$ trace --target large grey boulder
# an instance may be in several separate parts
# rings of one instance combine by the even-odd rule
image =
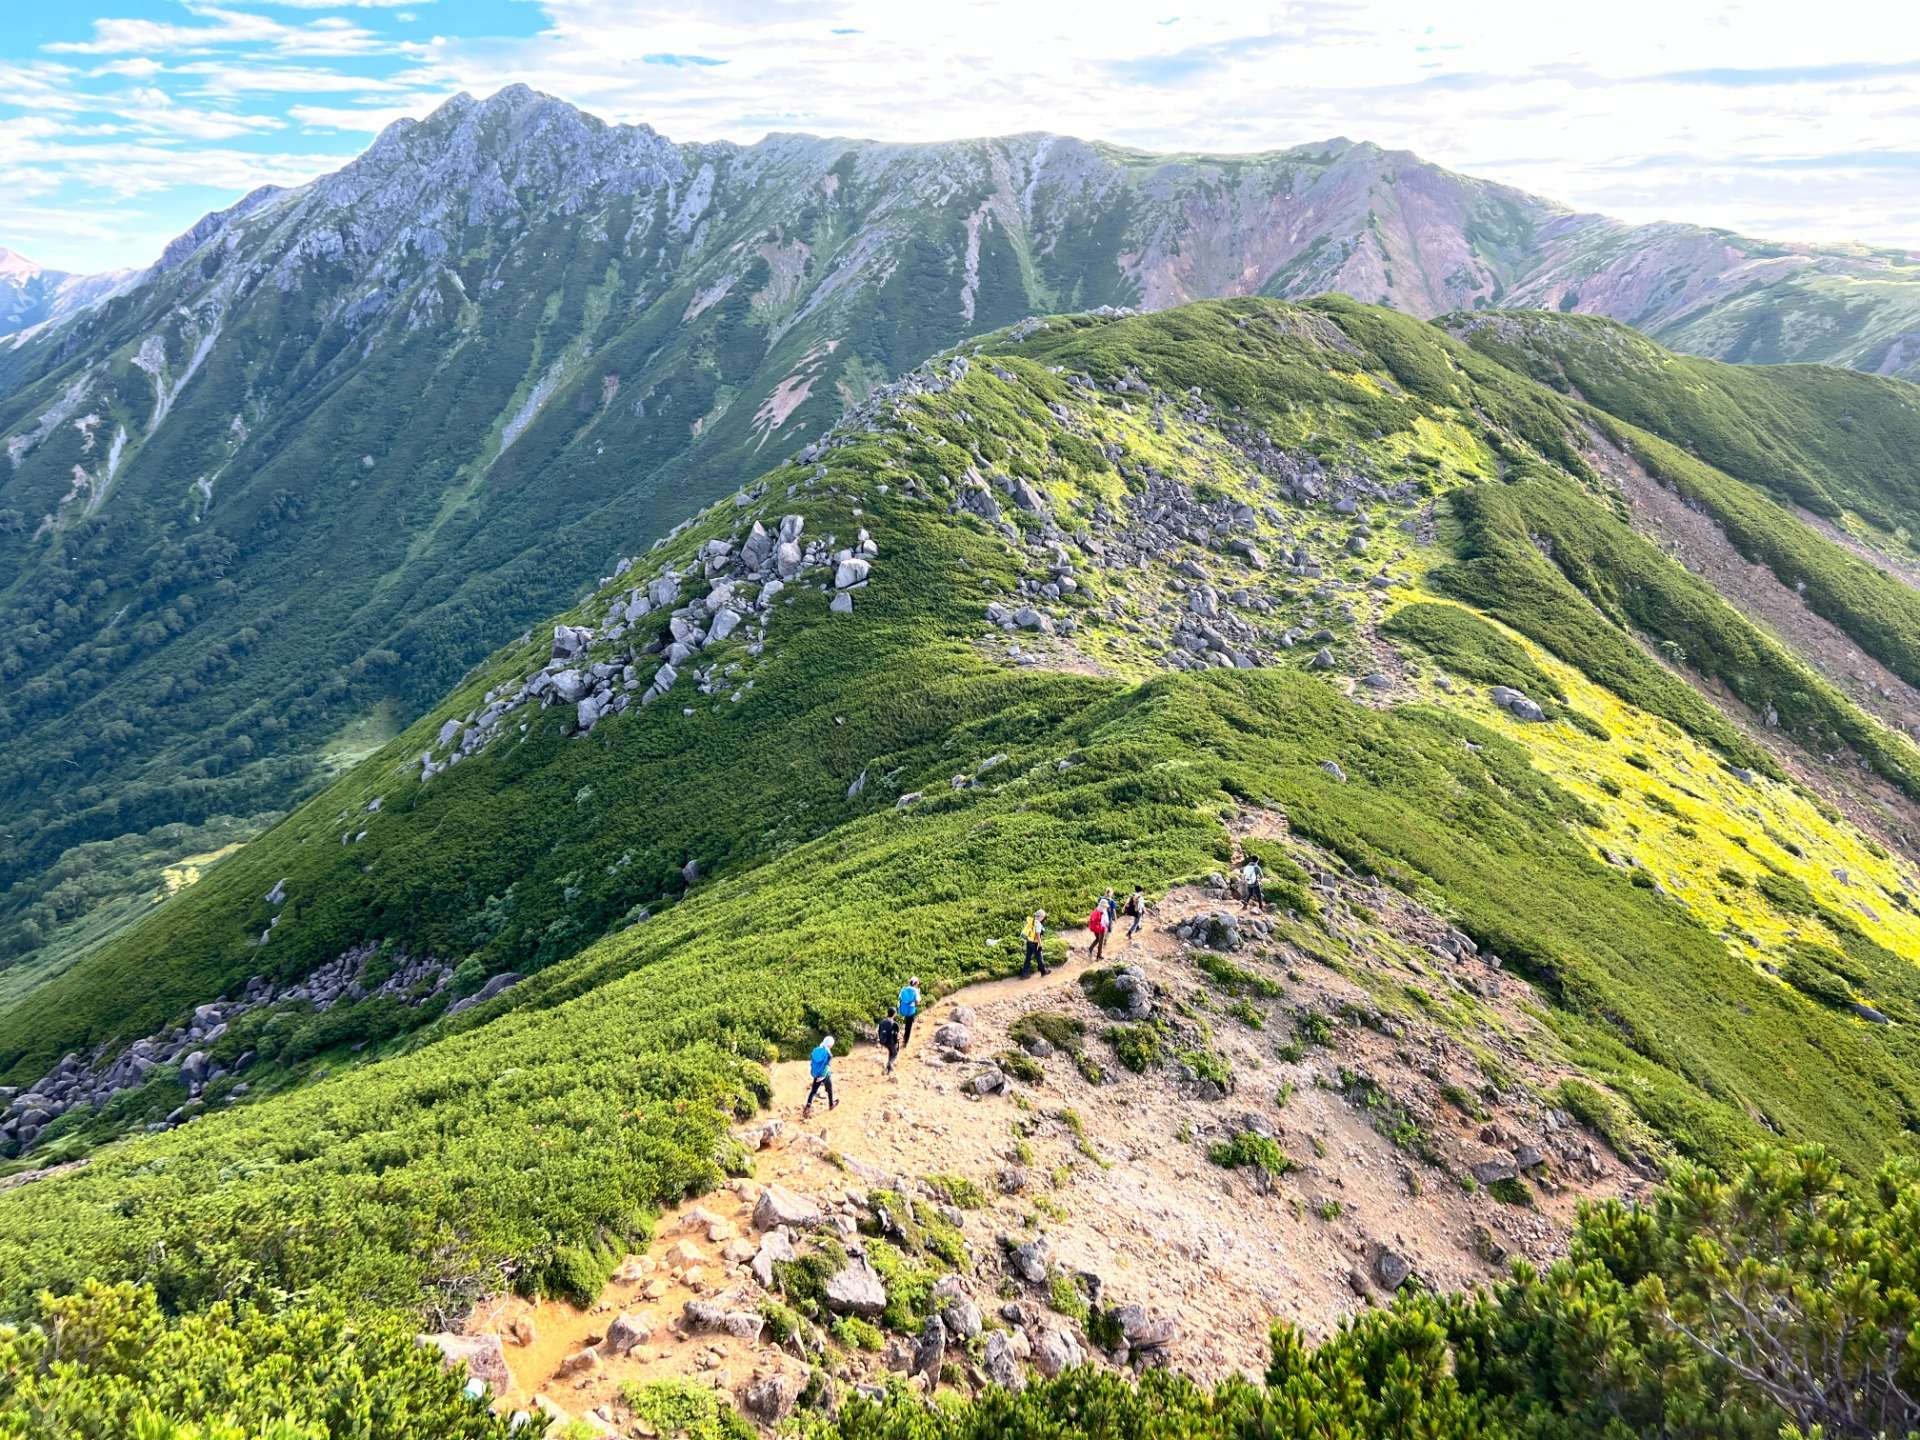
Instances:
[[[950,1336],[967,1341],[980,1333],[984,1323],[980,1309],[968,1294],[962,1281],[955,1275],[947,1275],[934,1285],[931,1296],[935,1308],[942,1318]]]
[[[750,1263],[750,1270],[756,1282],[764,1289],[771,1288],[774,1282],[776,1264],[797,1260],[797,1252],[785,1230],[775,1229],[763,1234],[758,1248]]]
[[[1170,1345],[1179,1337],[1178,1323],[1169,1317],[1152,1315],[1143,1307],[1137,1304],[1128,1304],[1117,1307],[1112,1316],[1129,1348],[1135,1351],[1161,1349]]]
[[[1477,1183],[1484,1185],[1490,1185],[1515,1179],[1519,1174],[1519,1167],[1513,1159],[1501,1155],[1474,1163],[1469,1166],[1469,1172]]]
[[[730,1310],[717,1301],[695,1298],[684,1303],[683,1314],[687,1328],[692,1332],[724,1333],[749,1342],[759,1341],[766,1320],[758,1311]]]
[[[1049,1326],[1042,1329],[1033,1343],[1033,1366],[1043,1377],[1051,1379],[1085,1362],[1085,1353],[1073,1336],[1063,1327]]]
[[[809,1228],[822,1224],[822,1213],[814,1201],[778,1185],[769,1185],[760,1193],[752,1215],[752,1224],[757,1231],[769,1231],[780,1227]]]
[[[638,1346],[648,1343],[652,1334],[652,1327],[643,1316],[623,1312],[609,1325],[605,1342],[609,1350],[616,1355],[624,1354]]]
[[[1516,718],[1528,722],[1542,722],[1547,718],[1541,706],[1520,691],[1506,686],[1496,685],[1490,689],[1489,694],[1495,704],[1506,710]]]
[[[1036,1239],[1011,1247],[1007,1254],[1007,1267],[1014,1275],[1032,1285],[1043,1285],[1048,1277],[1048,1251],[1044,1240]]]
[[[714,613],[707,637],[708,643],[715,643],[725,639],[737,628],[741,619],[740,614],[731,608],[723,606]]]
[[[558,700],[570,704],[576,703],[589,693],[591,682],[588,676],[581,670],[569,668],[555,673],[551,679],[551,690]]]
[[[983,1368],[988,1378],[993,1384],[1017,1393],[1025,1387],[1025,1375],[1011,1339],[1006,1331],[996,1330],[988,1335],[983,1356]]]
[[[851,1314],[870,1319],[878,1316],[886,1309],[887,1295],[883,1281],[867,1260],[861,1257],[850,1261],[827,1280],[824,1290],[827,1305],[835,1314]]]
[[[871,568],[869,561],[856,557],[852,557],[838,563],[835,575],[835,585],[842,589],[867,581]]]
[[[1382,1245],[1377,1251],[1373,1260],[1373,1271],[1375,1279],[1388,1291],[1397,1290],[1411,1274],[1411,1265],[1401,1254]]]
[[[774,557],[776,571],[781,580],[790,580],[799,573],[803,563],[802,554],[798,545],[791,542],[783,542],[777,546]]]
[[[939,1312],[928,1317],[914,1352],[910,1373],[925,1375],[932,1381],[937,1383],[946,1354],[947,1336],[945,1324]]]

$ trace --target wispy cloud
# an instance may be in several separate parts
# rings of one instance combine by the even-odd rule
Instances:
[[[1822,64],[1798,64],[1758,67],[1712,67],[1664,72],[1646,77],[1652,83],[1740,88],[1837,84],[1868,80],[1920,75],[1920,58],[1900,61],[1857,61]]]
[[[379,34],[334,16],[291,24],[252,12],[196,5],[190,11],[201,23],[182,23],[141,18],[95,19],[89,40],[53,42],[44,48],[53,54],[168,54],[199,53],[218,48],[247,45],[269,45],[282,55],[339,56],[378,54],[383,46]]]

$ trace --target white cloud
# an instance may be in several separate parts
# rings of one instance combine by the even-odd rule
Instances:
[[[311,131],[345,132],[371,135],[377,133],[398,119],[422,117],[444,100],[444,96],[418,96],[406,103],[365,106],[334,107],[313,105],[293,105],[287,114],[292,121]]]
[[[267,45],[281,55],[344,56],[379,54],[387,44],[377,33],[333,16],[291,25],[256,13],[195,4],[187,7],[200,24],[123,18],[95,19],[90,40],[52,43],[45,47],[49,53],[154,55],[204,53],[214,48],[238,45]]]
[[[204,96],[237,96],[247,94],[331,94],[394,91],[403,88],[388,80],[313,66],[264,65],[241,59],[235,60],[192,61],[175,67],[168,74],[194,77],[193,93]]]

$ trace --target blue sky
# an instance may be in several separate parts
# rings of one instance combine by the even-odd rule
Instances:
[[[148,263],[170,236],[259,183],[296,184],[345,162],[395,117],[423,114],[451,94],[524,81],[615,121],[645,121],[675,140],[755,139],[772,128],[914,140],[1047,129],[1161,150],[1257,150],[1347,134],[1629,220],[1684,219],[1781,239],[1858,240],[1920,249],[1920,5],[1857,6],[1829,25],[1803,3],[1621,0],[1577,11],[1527,0],[1412,5],[1396,0],[1305,0],[1267,5],[994,0],[917,7],[886,0],[266,0],[95,0],[71,9],[41,0],[0,0],[0,244],[54,267],[86,271]]]

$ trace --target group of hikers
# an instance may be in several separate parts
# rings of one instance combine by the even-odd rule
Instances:
[[[1105,890],[1087,917],[1087,928],[1092,938],[1088,957],[1096,962],[1104,958],[1108,938],[1123,918],[1129,921],[1126,938],[1130,940],[1138,934],[1148,909],[1144,889],[1136,884],[1127,900],[1120,902],[1111,886]],[[899,992],[897,1003],[876,1021],[876,1040],[887,1051],[883,1074],[892,1074],[901,1050],[908,1044],[922,1003],[919,978],[911,977]],[[810,1116],[816,1098],[824,1094],[829,1110],[836,1107],[832,1071],[835,1036],[827,1034],[812,1051],[810,1059],[810,1085],[801,1114],[803,1118]],[[1023,925],[1025,952],[1020,978],[1028,978],[1036,968],[1042,977],[1050,974],[1044,952],[1048,912],[1036,908]]]
[[[1130,919],[1127,937],[1130,941],[1138,932],[1144,920],[1147,903],[1143,888],[1136,885],[1125,902],[1119,901],[1112,887],[1106,889],[1087,917],[1086,926],[1091,937],[1088,954],[1090,959],[1097,962],[1105,958],[1107,939],[1123,918]],[[1036,969],[1044,978],[1049,972],[1044,953],[1047,913],[1044,909],[1036,909],[1027,920],[1023,929],[1025,952],[1020,978],[1027,978]]]
[[[1087,917],[1086,927],[1091,937],[1088,958],[1097,963],[1105,958],[1108,938],[1124,918],[1130,922],[1125,937],[1130,941],[1140,932],[1148,906],[1143,888],[1136,885],[1125,902],[1118,900],[1112,886],[1105,890]],[[887,1051],[883,1074],[892,1075],[901,1050],[908,1044],[922,1003],[919,977],[911,977],[900,991],[896,1004],[876,1021],[876,1041]],[[811,1081],[801,1117],[810,1116],[815,1098],[824,1092],[830,1111],[836,1104],[831,1070],[835,1037],[829,1034],[813,1049],[810,1060]],[[1047,911],[1036,908],[1023,925],[1024,957],[1020,978],[1028,978],[1036,969],[1043,978],[1050,973],[1045,957],[1044,944],[1047,931]],[[1242,910],[1266,910],[1263,888],[1264,870],[1257,858],[1247,854],[1237,872],[1241,885]]]

